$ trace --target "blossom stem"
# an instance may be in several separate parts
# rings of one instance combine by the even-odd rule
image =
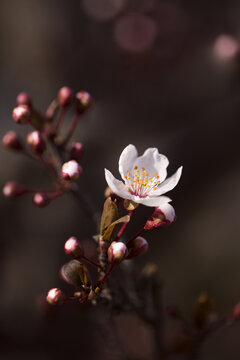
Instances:
[[[107,271],[104,275],[99,281],[99,285],[102,285],[113,269],[115,264],[111,264]]]
[[[38,193],[40,192],[44,194],[50,194],[54,196],[59,196],[63,194],[63,191],[56,189],[43,189],[45,190],[39,189],[27,189],[26,192],[30,194]]]
[[[49,173],[54,180],[55,181],[59,180],[58,179],[57,171],[56,170],[54,166],[46,159],[41,155],[38,156],[39,161],[43,163],[47,169]]]
[[[66,136],[61,145],[64,146],[67,144],[71,137],[75,129],[78,122],[79,116],[79,114],[77,113],[75,113],[68,129],[67,135]]]
[[[57,131],[61,125],[62,124],[65,112],[65,111],[64,107],[61,107],[60,110],[59,117],[58,117],[55,127]]]
[[[55,170],[54,166],[50,164],[47,160],[43,158],[44,157],[40,155],[36,156],[31,154],[26,151],[24,151],[23,154],[27,157],[33,160],[38,161],[45,165],[51,176],[56,180],[57,176],[56,170]]]
[[[82,256],[82,258],[88,262],[96,267],[97,267],[103,271],[103,270],[102,266],[98,263],[90,259],[85,256]]]
[[[131,241],[138,237],[139,236],[144,232],[147,230],[143,228],[142,228],[131,238],[129,238],[131,239],[127,241],[126,245]]]
[[[114,241],[118,241],[119,239],[122,235],[127,226],[130,221],[134,210],[130,210],[129,213],[129,218],[130,216],[129,222],[125,222],[122,226],[118,233],[117,234],[114,240]]]
[[[25,156],[33,160],[38,161],[38,158],[29,153],[28,151],[24,150],[23,153]]]

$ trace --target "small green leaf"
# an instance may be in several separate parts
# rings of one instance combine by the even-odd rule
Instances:
[[[128,215],[125,216],[120,218],[109,225],[105,231],[103,235],[103,240],[105,241],[109,241],[110,239],[115,226],[118,224],[122,223],[126,223],[130,221],[130,216]]]
[[[89,284],[89,280],[88,278],[89,276],[88,271],[85,265],[81,264],[79,264],[78,267],[78,273],[80,277],[82,284],[86,286]]]
[[[60,271],[60,274],[64,281],[81,289],[83,285],[87,286],[90,283],[89,278],[89,274],[87,269],[86,266],[77,260],[71,260],[62,267]]]
[[[111,200],[110,196],[109,198],[107,198],[104,204],[104,206],[101,219],[100,230],[100,234],[103,235],[105,231],[113,222],[117,220],[118,216],[118,210],[117,206],[115,202]]]

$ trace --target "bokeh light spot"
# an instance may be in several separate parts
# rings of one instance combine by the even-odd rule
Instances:
[[[90,16],[96,20],[101,21],[105,21],[109,20],[118,14],[118,13],[122,8],[124,1],[125,0],[83,0],[82,3],[83,3],[83,7],[86,13]]]
[[[220,35],[216,40],[213,47],[214,52],[217,57],[221,59],[231,59],[235,57],[239,51],[239,42],[233,37],[229,35],[223,34],[224,35]]]
[[[128,14],[117,20],[115,24],[114,34],[115,40],[119,47],[127,51],[134,52],[142,52],[150,48],[153,44],[156,37],[157,31],[156,23],[149,17],[141,14],[134,13],[132,14]]]

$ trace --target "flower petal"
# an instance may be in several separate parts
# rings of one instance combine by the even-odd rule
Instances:
[[[151,207],[160,207],[171,201],[171,199],[165,196],[161,196],[157,197],[150,197],[142,198],[138,197],[138,199],[134,200],[137,203],[143,204],[143,205]]]
[[[166,203],[162,205],[157,208],[156,210],[158,210],[164,215],[166,220],[170,222],[172,222],[174,221],[176,217],[174,208],[173,207],[173,206],[168,203]]]
[[[108,185],[111,190],[117,195],[122,198],[132,200],[134,200],[131,198],[135,197],[129,193],[128,188],[123,182],[116,179],[109,170],[105,169],[105,178]]]
[[[168,178],[161,184],[155,189],[157,190],[152,190],[149,194],[150,197],[154,197],[159,196],[173,189],[177,184],[181,176],[183,167],[181,166],[172,176]]]
[[[167,157],[159,153],[157,148],[148,148],[144,153],[143,155],[137,158],[135,165],[139,167],[141,170],[141,168],[145,168],[147,172],[148,172],[150,177],[154,177],[154,174],[157,173],[159,177],[160,182],[161,181],[165,180],[165,179],[167,175],[167,171],[166,170],[169,163]]]
[[[119,171],[123,180],[125,181],[125,179],[124,177],[127,173],[127,171],[131,171],[131,170],[133,167],[135,161],[136,161],[138,153],[136,147],[133,145],[131,144],[127,146],[122,152],[119,159]]]

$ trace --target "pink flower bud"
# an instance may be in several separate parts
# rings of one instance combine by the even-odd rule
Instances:
[[[127,259],[133,258],[134,257],[139,256],[147,252],[149,246],[147,240],[144,238],[139,236],[136,238],[131,240],[127,243],[128,253]]]
[[[148,219],[144,227],[144,229],[148,230],[155,229],[169,225],[173,222],[175,221],[176,217],[174,208],[169,204],[167,203],[159,207],[155,208],[155,210],[151,217]]]
[[[30,96],[26,93],[24,92],[22,92],[18,94],[16,101],[18,105],[26,105],[30,107],[31,107],[32,103]]]
[[[65,86],[61,88],[58,93],[58,99],[60,106],[65,107],[66,107],[72,103],[73,99],[73,94],[72,90],[68,87]]]
[[[13,110],[12,115],[12,117],[15,122],[19,124],[25,124],[29,123],[30,119],[30,110],[28,106],[26,105],[19,105]]]
[[[46,301],[51,305],[62,305],[66,302],[67,298],[66,294],[61,290],[58,288],[52,288],[52,289],[48,291],[48,293],[46,297]]]
[[[22,185],[16,182],[12,181],[6,183],[3,189],[3,192],[4,196],[11,198],[15,198],[20,196],[26,193],[27,191]]]
[[[39,207],[44,207],[50,204],[51,200],[52,200],[50,196],[44,193],[38,192],[39,193],[35,193],[32,200],[35,205]]]
[[[82,169],[80,165],[74,160],[71,160],[63,164],[62,169],[62,175],[63,179],[68,180],[76,180],[80,175],[82,171]]]
[[[84,91],[81,91],[76,94],[77,104],[77,111],[80,115],[81,114],[84,112],[91,106],[92,102],[92,98],[90,94],[88,92]]]
[[[31,131],[27,136],[27,142],[35,153],[39,154],[39,155],[43,153],[46,147],[46,144],[41,135],[39,131]]]
[[[108,262],[111,264],[119,263],[126,258],[127,254],[128,254],[128,250],[125,244],[121,242],[117,242],[115,241],[113,242],[112,242],[108,249]]]
[[[8,131],[4,136],[2,140],[2,143],[5,148],[8,148],[12,150],[21,151],[25,148],[24,147],[17,135],[14,131]]]
[[[79,159],[82,154],[83,149],[83,145],[79,142],[76,142],[72,144],[70,151],[70,158],[74,160],[79,160]]]
[[[66,242],[64,246],[65,253],[70,255],[76,258],[82,258],[80,257],[84,256],[84,251],[76,237],[70,237]]]

